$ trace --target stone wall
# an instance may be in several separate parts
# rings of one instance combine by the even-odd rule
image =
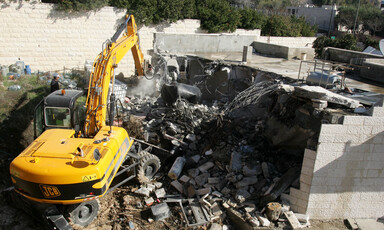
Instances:
[[[317,151],[306,150],[300,178],[300,189],[291,188],[289,197],[294,211],[307,214],[312,218],[378,218],[383,216],[384,204],[384,172],[383,168],[384,162],[384,110],[382,103],[379,107],[374,107],[372,111],[372,116],[345,116],[342,124],[324,124],[322,125],[318,143]]]
[[[125,15],[125,11],[110,7],[105,7],[96,12],[80,13],[67,13],[56,11],[54,4],[49,4],[32,1],[25,2],[21,1],[9,3],[0,3],[0,22],[1,26],[0,39],[0,65],[7,65],[14,64],[19,58],[27,64],[31,66],[32,72],[62,70],[64,67],[69,68],[84,68],[85,61],[90,59],[92,62],[101,51],[103,42],[112,37],[118,25],[122,22]],[[176,23],[153,26],[145,26],[139,27],[140,42],[145,58],[150,59],[148,51],[153,48],[153,35],[155,32],[178,33],[184,33],[188,34],[202,32],[199,28],[201,23],[197,20],[184,20]],[[132,56],[129,52],[120,63],[116,73],[123,72],[126,76],[133,73],[134,65]]]

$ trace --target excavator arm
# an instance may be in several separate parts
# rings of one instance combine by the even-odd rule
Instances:
[[[93,71],[90,76],[89,89],[86,104],[87,109],[86,114],[86,120],[84,126],[84,137],[91,137],[96,135],[101,128],[106,125],[106,118],[108,101],[108,92],[111,79],[114,87],[115,68],[130,49],[132,52],[136,69],[139,76],[143,76],[144,72],[143,68],[144,58],[139,46],[139,38],[137,32],[137,26],[133,15],[129,15],[126,19],[124,23],[122,23],[110,40],[106,42],[102,52],[98,55],[94,63]],[[114,95],[111,95],[112,105],[114,102]],[[124,31],[126,32],[120,37],[120,34]]]

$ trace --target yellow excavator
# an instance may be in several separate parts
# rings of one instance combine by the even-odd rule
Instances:
[[[10,166],[10,172],[15,191],[24,199],[38,206],[43,206],[43,213],[54,227],[60,229],[72,229],[71,225],[87,226],[96,218],[99,208],[98,199],[113,189],[135,177],[150,179],[160,167],[160,161],[156,156],[146,152],[135,154],[130,152],[133,142],[124,128],[112,126],[115,115],[114,115],[116,99],[114,94],[115,68],[128,51],[131,50],[134,58],[136,68],[138,75],[144,75],[144,58],[139,46],[139,40],[134,17],[130,14],[120,26],[112,38],[104,43],[102,51],[95,60],[90,78],[87,98],[84,104],[81,90],[58,90],[45,97],[35,109],[34,127],[36,139],[17,157],[13,160]],[[120,175],[126,175],[123,180],[111,185],[114,178]],[[108,92],[111,84],[112,92]]]

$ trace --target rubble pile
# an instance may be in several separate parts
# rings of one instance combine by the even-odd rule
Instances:
[[[267,79],[253,84],[241,92],[231,102],[215,100],[200,104],[193,104],[181,98],[171,105],[166,105],[160,97],[131,97],[128,101],[130,116],[129,123],[134,119],[140,127],[142,139],[141,143],[151,146],[156,150],[168,154],[161,160],[169,162],[164,164],[157,178],[157,183],[143,185],[135,192],[144,196],[143,201],[147,206],[152,206],[154,219],[167,219],[173,213],[169,211],[168,203],[172,207],[177,206],[185,225],[192,226],[214,223],[232,225],[239,229],[250,229],[260,226],[270,226],[272,222],[277,226],[281,223],[296,227],[301,225],[294,214],[290,211],[288,202],[284,199],[291,186],[299,188],[299,180],[304,148],[316,148],[318,134],[322,123],[341,123],[340,117],[346,113],[353,113],[354,109],[362,105],[359,102],[324,90],[319,87],[314,87],[286,84],[284,79]],[[309,225],[308,218],[300,217],[302,224]],[[155,202],[162,206],[154,208]]]

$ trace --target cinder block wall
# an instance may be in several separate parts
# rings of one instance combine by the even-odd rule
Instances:
[[[384,204],[384,113],[383,104],[379,107],[374,107],[372,111],[372,116],[345,116],[342,124],[323,124],[321,128],[318,144],[317,151],[306,150],[300,178],[300,189],[295,189],[291,188],[290,195],[291,206],[294,211],[301,213],[306,213],[312,218],[378,218],[383,216]]]
[[[14,64],[19,58],[27,64],[31,66],[32,72],[62,70],[64,67],[69,68],[84,68],[85,61],[90,59],[92,62],[101,51],[103,42],[110,39],[125,16],[126,11],[110,7],[105,7],[98,11],[85,13],[67,13],[56,11],[54,4],[40,3],[37,1],[20,1],[9,3],[0,3],[0,65],[7,65]],[[152,26],[145,26],[139,27],[140,42],[142,50],[146,58],[151,59],[148,55],[148,50],[153,49],[153,34],[156,32],[189,33],[195,33],[204,32],[199,29],[201,23],[197,20],[184,20],[172,24]],[[129,52],[120,63],[116,73],[122,72],[127,76],[133,73],[134,67],[132,56]]]

